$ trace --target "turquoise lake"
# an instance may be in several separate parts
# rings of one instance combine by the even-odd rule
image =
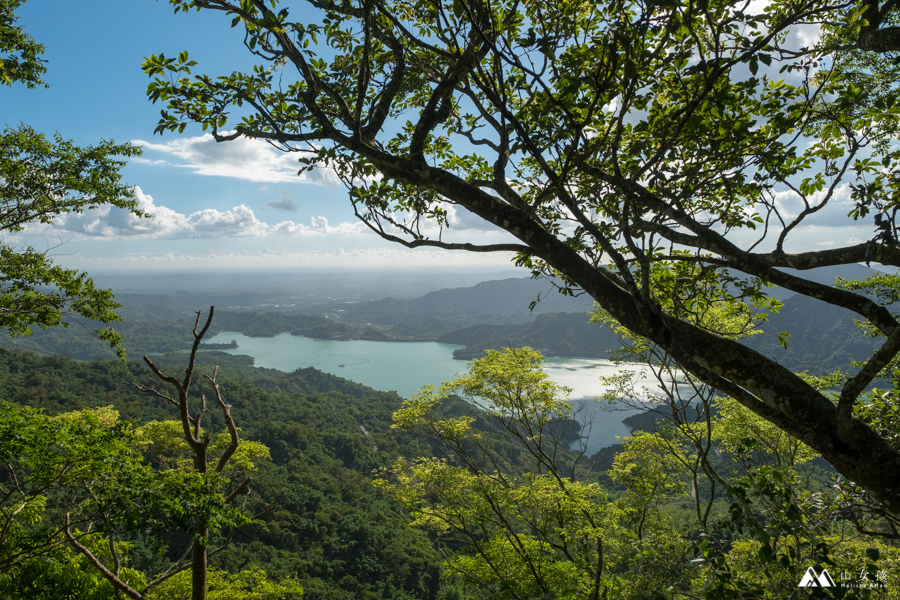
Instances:
[[[439,385],[466,370],[466,362],[453,359],[452,352],[461,346],[432,342],[401,342],[317,340],[285,332],[269,338],[255,338],[232,332],[222,332],[206,341],[212,343],[227,343],[234,339],[239,347],[224,352],[253,356],[256,366],[290,372],[300,368],[312,367],[383,391],[395,391],[402,397],[407,398],[418,392],[423,385]],[[570,400],[577,400],[583,409],[580,421],[592,419],[593,423],[589,437],[589,447],[592,451],[604,446],[616,443],[616,436],[627,436],[630,430],[622,422],[623,417],[639,411],[632,409],[610,412],[602,410],[592,400],[603,390],[598,377],[613,375],[620,369],[612,363],[601,359],[551,357],[545,360],[545,371],[554,382],[572,388]]]

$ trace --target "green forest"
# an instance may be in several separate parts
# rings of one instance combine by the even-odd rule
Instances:
[[[488,353],[456,381],[406,400],[306,368],[290,373],[255,368],[220,352],[200,352],[195,369],[215,376],[240,432],[236,464],[216,485],[253,477],[233,507],[223,504],[223,491],[192,486],[190,453],[179,427],[178,409],[142,387],[163,390],[147,366],[136,361],[83,362],[16,351],[0,351],[3,404],[3,487],[0,598],[113,598],[117,592],[96,567],[66,539],[67,533],[144,598],[180,598],[189,593],[190,581],[184,569],[145,590],[141,589],[176,565],[183,569],[192,511],[216,514],[209,542],[209,597],[305,598],[466,598],[615,597],[666,598],[791,597],[808,567],[872,581],[872,588],[848,589],[840,597],[895,597],[900,550],[889,541],[895,522],[870,511],[855,488],[813,452],[731,401],[707,395],[692,405],[675,396],[658,404],[624,445],[593,457],[582,454],[566,394],[541,373],[539,353],[523,349]],[[202,425],[217,445],[227,425],[212,406]],[[177,353],[153,359],[162,372],[180,373],[188,355]],[[198,378],[191,392],[195,411],[201,395],[214,396],[210,381]]]
[[[106,140],[87,146],[18,122],[0,130],[0,332],[7,348],[0,349],[0,600],[323,600],[784,599],[900,599],[900,256],[900,5],[894,0],[633,0],[579,1],[411,0],[169,0],[167,10],[224,14],[252,61],[212,75],[185,51],[144,55],[147,100],[160,108],[155,134],[181,134],[190,126],[217,143],[256,142],[292,156],[297,176],[324,172],[347,189],[346,205],[371,237],[410,251],[497,253],[556,291],[548,296],[520,278],[362,303],[331,299],[310,312],[238,305],[231,310],[185,308],[181,291],[117,298],[80,269],[63,266],[27,236],[87,214],[108,216],[79,233],[102,232],[110,221],[141,223],[163,213],[121,177],[142,148]],[[282,333],[329,339],[436,340],[461,344],[466,372],[405,399],[308,368],[287,372],[263,369],[210,336],[227,330],[262,338]],[[616,364],[642,365],[650,378],[623,369],[598,381],[600,407],[634,409],[631,435],[596,453],[587,452],[588,412],[543,372],[544,355],[610,356]],[[46,88],[45,47],[17,21],[24,0],[0,0],[0,87]],[[325,216],[286,229],[317,236],[330,232]],[[835,227],[846,241],[820,238]],[[196,225],[210,208],[182,219]]]

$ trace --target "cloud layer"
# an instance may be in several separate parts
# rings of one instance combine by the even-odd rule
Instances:
[[[341,268],[412,267],[438,268],[443,267],[477,267],[510,268],[511,253],[474,253],[424,249],[409,250],[400,248],[347,249],[340,247],[330,251],[211,251],[183,252],[179,251],[161,252],[132,252],[114,257],[89,256],[79,253],[54,258],[61,264],[92,270],[99,268],[124,269],[129,271],[152,270],[202,270],[206,271],[244,269],[258,270],[292,268],[329,269]]]
[[[79,214],[64,215],[55,221],[54,228],[83,237],[93,239],[118,239],[133,238],[166,239],[262,237],[274,235],[295,236],[336,235],[355,235],[365,231],[363,223],[341,223],[335,226],[330,225],[327,218],[320,216],[312,217],[309,225],[286,221],[271,225],[259,220],[252,209],[242,204],[227,210],[206,209],[187,214],[180,213],[167,207],[155,205],[153,198],[136,186],[135,196],[139,208],[153,218],[140,218],[129,212],[108,205]]]
[[[323,168],[300,172],[299,156],[295,153],[279,151],[263,141],[241,138],[225,143],[217,143],[209,133],[195,137],[183,137],[164,143],[157,143],[141,140],[131,140],[134,144],[142,147],[145,155],[160,154],[166,156],[165,160],[144,158],[132,159],[136,162],[147,164],[163,164],[188,169],[199,175],[227,177],[266,183],[306,183],[330,186],[340,186],[341,182],[333,171]]]

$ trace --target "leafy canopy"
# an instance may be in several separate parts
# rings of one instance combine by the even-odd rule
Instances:
[[[40,77],[47,71],[43,61],[40,57],[45,47],[38,43],[20,27],[16,25],[17,17],[14,12],[23,4],[24,0],[0,0],[0,83],[9,86],[15,83],[22,83],[31,88],[40,85],[46,85]]]
[[[50,225],[60,216],[110,206],[128,211],[138,216],[148,216],[138,209],[132,189],[121,182],[120,171],[128,157],[140,155],[140,148],[106,141],[93,146],[80,147],[56,134],[52,140],[24,124],[14,127],[7,125],[0,133],[0,232],[15,233],[32,224]],[[3,242],[0,246],[0,325],[12,335],[30,334],[32,326],[47,328],[59,325],[68,326],[65,316],[74,315],[105,324],[120,320],[114,310],[119,307],[109,290],[97,288],[87,274],[55,265],[47,252]],[[45,84],[40,77],[46,70],[41,56],[43,47],[16,25],[16,10],[23,2],[19,0],[0,0],[0,84],[22,83],[29,88]],[[124,356],[120,335],[109,327],[94,332]]]
[[[647,521],[645,527],[634,528],[636,509],[626,504],[612,501],[585,468],[584,451],[570,451],[571,406],[564,400],[566,390],[550,381],[542,369],[542,355],[528,347],[489,352],[484,358],[471,362],[468,372],[443,385],[438,395],[430,388],[404,403],[394,416],[396,428],[428,431],[450,455],[446,458],[401,459],[391,470],[384,470],[376,483],[411,511],[415,524],[435,531],[454,550],[446,554],[447,573],[453,580],[472,587],[472,597],[497,598],[581,597],[594,599],[642,594],[674,584],[680,574],[677,557],[686,543],[663,520]],[[456,415],[463,410],[451,399],[456,391],[484,409],[472,415]]]
[[[149,98],[164,105],[156,132],[179,132],[196,123],[222,142],[242,137],[266,140],[280,148],[301,153],[299,169],[330,168],[344,181],[357,215],[378,235],[409,247],[516,253],[517,263],[537,274],[559,277],[564,293],[588,293],[618,323],[661,348],[683,369],[813,448],[895,513],[900,514],[900,453],[875,429],[855,416],[869,384],[900,350],[900,323],[881,301],[860,292],[820,284],[803,272],[818,267],[870,262],[900,267],[896,217],[900,180],[893,175],[900,109],[891,66],[898,39],[892,1],[776,0],[772,2],[612,0],[597,3],[489,0],[348,2],[309,0],[304,8],[260,0],[170,0],[176,11],[213,10],[229,15],[259,64],[248,72],[194,75],[197,64],[185,53],[148,56]],[[744,332],[718,331],[707,315],[729,316],[778,308],[767,292],[772,284],[850,310],[886,337],[881,348],[843,380],[837,402],[804,379],[734,339]],[[802,235],[833,212],[868,233],[865,240],[805,249]],[[494,243],[479,243],[456,233],[454,225],[473,214],[501,233]]]

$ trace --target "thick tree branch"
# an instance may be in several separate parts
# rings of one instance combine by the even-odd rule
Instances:
[[[104,565],[97,557],[92,554],[90,550],[79,542],[72,534],[70,530],[69,512],[65,514],[65,521],[64,532],[70,543],[76,550],[86,557],[89,562],[113,585],[115,589],[119,590],[134,600],[144,600],[144,597],[137,591],[132,588]]]
[[[220,387],[216,380],[218,370],[217,366],[212,377],[204,375],[212,386],[214,390],[216,398],[222,410],[224,419],[230,436],[230,442],[217,463],[216,472],[221,473],[233,454],[237,449],[239,445],[239,438],[237,429],[233,418],[231,414],[231,405],[226,404],[222,398]]]
[[[775,267],[785,267],[800,270],[806,270],[823,267],[866,262],[874,262],[888,266],[900,267],[900,247],[871,241],[848,247],[788,254],[781,252],[753,255],[764,264]]]
[[[900,51],[900,27],[888,27],[886,28],[862,32],[859,37],[858,44],[859,49],[866,51],[881,53]]]
[[[488,46],[476,44],[477,36],[473,33],[465,50],[461,52],[454,65],[446,70],[445,74],[441,81],[432,92],[428,101],[422,109],[419,118],[412,133],[409,145],[409,154],[415,160],[424,161],[424,148],[427,137],[435,128],[446,120],[452,108],[452,96],[458,89],[461,83],[481,61],[486,55],[488,51]]]
[[[225,499],[225,503],[229,504],[234,501],[234,499],[247,489],[252,481],[252,477],[248,477],[243,480],[239,486],[232,491]]]

